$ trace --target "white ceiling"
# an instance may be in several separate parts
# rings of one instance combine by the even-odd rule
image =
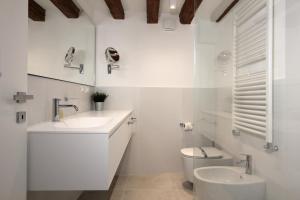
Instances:
[[[80,5],[85,12],[91,17],[94,22],[98,24],[106,18],[109,17],[111,18],[111,15],[107,6],[103,0],[74,0],[75,3]],[[201,5],[197,12],[197,16],[202,17],[200,18],[210,19],[211,15],[214,10],[223,0],[203,0]],[[146,0],[121,0],[125,11],[125,20],[126,18],[126,12],[134,13],[135,12],[142,12],[146,13]],[[171,12],[169,8],[169,0],[160,0],[160,13],[170,13],[178,15],[185,0],[177,0],[177,8],[175,11]],[[50,0],[35,0],[46,9],[49,9],[54,7]]]
[[[125,11],[133,12],[142,12],[146,11],[146,0],[121,0]],[[107,13],[108,15],[109,13],[107,7],[104,1],[105,0],[85,0],[87,3],[98,9],[98,11]],[[169,0],[161,0],[160,3],[160,12],[164,13],[165,12],[169,12]],[[177,8],[181,7],[184,1],[185,0],[177,0]]]
[[[93,20],[94,22],[98,24],[106,18],[111,16],[106,4],[105,4],[104,0],[77,0],[77,1]],[[202,4],[201,4],[199,9],[197,12],[197,16],[202,17],[200,18],[210,19],[211,15],[214,10],[223,0],[203,0]],[[125,20],[126,18],[126,12],[134,13],[135,12],[142,12],[146,13],[146,0],[122,0],[122,2],[125,12]],[[180,11],[185,0],[177,0],[177,8],[176,10],[171,12],[169,8],[169,0],[161,0],[160,3],[160,13],[170,13],[178,15]]]

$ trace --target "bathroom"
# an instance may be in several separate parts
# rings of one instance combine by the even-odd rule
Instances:
[[[0,5],[0,128],[0,200],[133,200],[137,199],[204,200],[298,200],[300,195],[300,173],[298,121],[300,115],[298,61],[300,25],[300,1],[294,0],[82,0],[1,0]]]

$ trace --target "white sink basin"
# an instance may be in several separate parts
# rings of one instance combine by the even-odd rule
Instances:
[[[100,127],[104,125],[110,121],[111,119],[111,117],[76,117],[78,118],[74,118],[66,119],[60,122],[55,123],[54,126],[58,128],[69,128],[74,129],[91,128]]]
[[[80,134],[84,133],[99,134],[107,134],[112,135],[115,130],[122,124],[124,119],[125,119],[130,115],[132,111],[128,110],[124,110],[122,111],[97,111],[99,112],[92,111],[78,114],[64,118],[59,122],[54,122],[50,121],[37,124],[31,126],[27,129],[28,133],[33,134],[39,134],[43,133],[50,134],[48,133],[55,134]]]
[[[195,182],[196,199],[199,200],[256,200],[264,200],[265,192],[265,181],[261,178],[257,176],[253,175],[248,175],[244,173],[245,169],[238,167],[227,167],[209,167],[199,168],[194,170]]]

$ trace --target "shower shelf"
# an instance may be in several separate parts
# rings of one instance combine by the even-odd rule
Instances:
[[[232,119],[232,113],[230,112],[220,112],[206,111],[202,111],[200,112],[205,114],[214,116],[228,119]]]

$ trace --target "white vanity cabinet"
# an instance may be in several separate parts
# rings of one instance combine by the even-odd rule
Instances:
[[[116,173],[131,137],[132,132],[130,122],[131,112],[128,113],[114,122],[109,122],[107,126],[109,126],[107,133],[101,132],[99,128],[97,133],[97,128],[86,130],[82,130],[82,133],[78,132],[62,130],[53,129],[52,131],[49,131],[49,127],[45,128],[44,133],[40,130],[44,126],[35,127],[28,130],[29,138],[28,161],[28,186],[30,191],[49,191],[84,190],[108,190],[113,179]]]

